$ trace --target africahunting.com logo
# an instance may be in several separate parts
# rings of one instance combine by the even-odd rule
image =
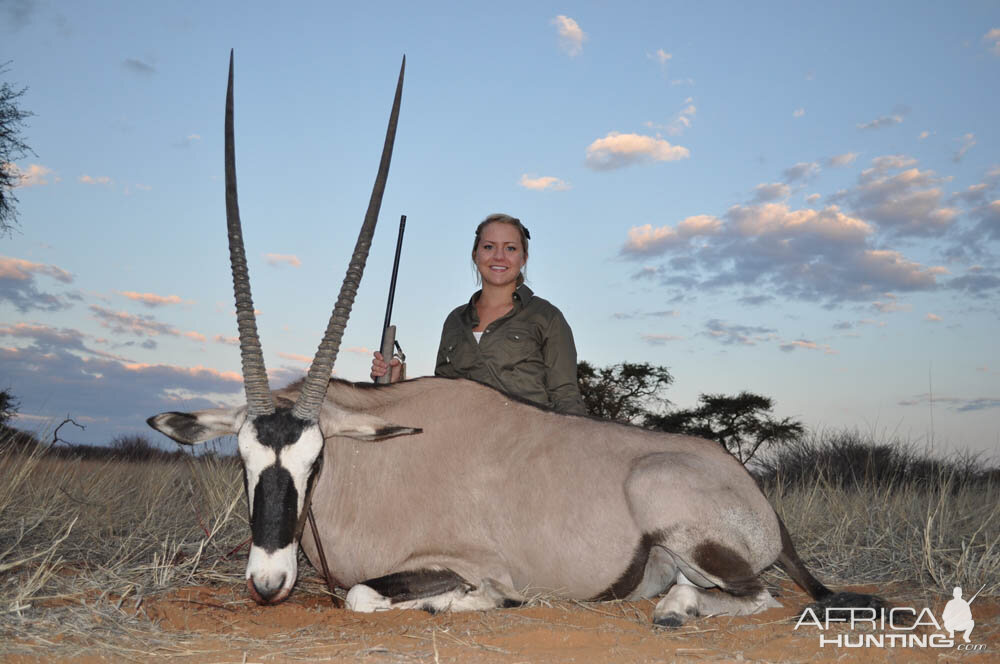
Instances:
[[[809,607],[800,616],[794,630],[809,627],[819,629],[819,647],[868,648],[952,648],[969,651],[986,651],[986,644],[972,642],[970,638],[975,625],[970,606],[985,586],[970,599],[964,600],[961,587],[954,587],[953,598],[944,606],[940,621],[929,608],[918,609],[904,606],[888,608],[849,608],[827,607],[819,612]],[[847,627],[850,631],[829,631],[839,626]]]

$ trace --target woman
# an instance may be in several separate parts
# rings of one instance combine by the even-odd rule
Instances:
[[[434,375],[475,380],[538,405],[561,412],[581,415],[586,413],[578,388],[576,352],[571,329],[559,310],[547,301],[534,295],[524,283],[523,270],[527,261],[529,233],[520,220],[504,214],[489,215],[477,228],[471,256],[483,288],[474,294],[468,304],[455,308],[445,320]],[[388,368],[380,353],[376,351],[371,370],[372,379],[385,374]],[[400,362],[394,358],[391,362],[393,382],[399,379]]]

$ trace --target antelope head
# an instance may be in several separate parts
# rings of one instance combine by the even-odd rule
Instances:
[[[325,333],[295,403],[276,403],[270,390],[257,331],[237,200],[233,116],[233,55],[231,51],[225,114],[225,179],[228,234],[247,406],[187,413],[167,412],[146,420],[154,428],[181,443],[191,444],[235,433],[244,468],[252,537],[246,576],[248,591],[259,604],[274,604],[287,598],[297,577],[297,545],[307,509],[308,496],[321,464],[324,439],[319,427],[319,417],[333,367],[367,259],[388,174],[400,106],[405,62],[403,58],[379,167],[367,211],[349,266]],[[368,440],[419,431],[400,427],[388,430],[372,417],[344,415],[332,430],[337,434]]]

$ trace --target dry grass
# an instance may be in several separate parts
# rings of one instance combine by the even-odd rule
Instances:
[[[938,595],[949,595],[953,585],[971,589],[969,596],[985,584],[984,595],[1000,594],[1000,471],[987,469],[977,458],[958,456],[938,459],[902,443],[877,443],[853,433],[841,433],[818,439],[806,439],[787,452],[785,459],[777,458],[764,485],[766,494],[786,523],[802,558],[826,580],[843,583],[886,582],[931,588]]]
[[[0,644],[0,659],[13,655],[73,657],[87,652],[142,662],[152,656],[197,655],[196,634],[165,633],[144,613],[143,599],[187,586],[213,584],[242,585],[249,529],[240,468],[234,459],[189,457],[148,462],[57,458],[38,451],[26,453],[0,443]],[[938,598],[954,585],[977,589],[985,583],[984,595],[1000,594],[1000,480],[961,463],[923,464],[919,482],[903,473],[889,477],[851,466],[856,481],[842,482],[843,468],[813,463],[806,478],[764,481],[769,497],[786,522],[802,556],[820,577],[831,583],[895,582],[925,588]],[[587,610],[645,623],[646,618],[624,604],[576,604]],[[288,637],[304,652],[331,639],[307,628]],[[299,592],[323,593],[320,583],[300,579]],[[233,648],[254,648],[261,644],[239,641]],[[310,576],[308,563],[301,559],[303,575]],[[538,606],[553,601],[543,596],[536,599]]]
[[[245,556],[234,551],[248,535],[241,469],[233,459],[187,457],[170,461],[141,462],[57,458],[36,449],[26,453],[0,443],[0,571],[0,653],[35,652],[38,646],[78,653],[81,643],[107,651],[108,644],[122,636],[141,634],[143,643],[132,643],[138,653],[156,633],[142,610],[142,598],[184,585],[241,581]]]

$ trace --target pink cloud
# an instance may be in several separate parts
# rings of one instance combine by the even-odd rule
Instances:
[[[178,304],[182,302],[181,298],[176,295],[163,296],[152,293],[140,293],[132,291],[119,291],[119,294],[134,301],[138,301],[150,308],[170,304]]]

